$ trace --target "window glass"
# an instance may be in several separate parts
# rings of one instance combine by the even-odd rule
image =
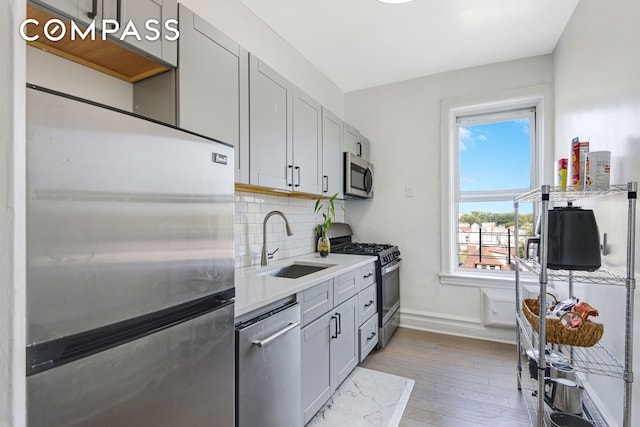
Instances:
[[[461,116],[456,118],[458,137],[457,156],[458,160],[456,193],[455,197],[458,222],[458,230],[454,234],[454,257],[457,261],[456,268],[461,269],[490,270],[514,270],[514,256],[522,251],[525,239],[532,235],[532,206],[520,206],[519,242],[515,242],[514,209],[513,198],[531,188],[534,181],[532,172],[534,168],[533,159],[535,135],[535,108],[523,108],[482,114]]]
[[[470,126],[463,126],[459,128],[459,138],[460,188],[461,192],[470,191],[481,191],[530,188],[531,182],[531,144],[530,119],[525,117],[520,119]]]
[[[519,243],[515,239],[515,219],[513,201],[500,201],[496,202],[462,202],[458,204],[457,263],[458,267],[465,269],[514,270],[514,257],[517,254],[522,257],[526,238],[533,235],[534,227],[534,217],[531,203],[519,204]]]

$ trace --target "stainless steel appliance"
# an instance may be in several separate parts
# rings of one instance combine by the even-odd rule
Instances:
[[[544,400],[552,408],[562,412],[578,415],[582,414],[582,401],[583,387],[574,381],[564,378],[551,378],[545,377],[545,391]]]
[[[369,198],[373,197],[373,165],[366,160],[350,152],[344,152],[344,195],[348,197],[361,198]]]
[[[237,427],[298,427],[302,425],[301,394],[301,348],[300,325],[300,305],[292,301],[283,305],[269,309],[265,312],[236,325],[237,384],[236,401]]]
[[[352,242],[352,231],[349,225],[344,223],[334,223],[331,230],[331,252],[338,253],[377,256],[376,265],[377,303],[379,322],[379,340],[378,347],[383,348],[387,343],[399,325],[400,319],[399,309],[400,305],[400,267],[401,263],[400,252],[397,246],[389,244],[365,243]]]
[[[27,372],[27,416],[29,426],[234,426],[234,270],[233,231],[234,151],[230,146],[119,111],[33,86],[27,88]]]

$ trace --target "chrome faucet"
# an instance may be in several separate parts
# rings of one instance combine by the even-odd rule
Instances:
[[[286,231],[288,236],[292,236],[293,234],[287,219],[284,214],[280,211],[270,211],[265,217],[263,223],[263,243],[261,261],[261,266],[268,266],[268,260],[273,258],[273,255],[277,252],[279,248],[278,248],[271,253],[267,253],[266,240],[266,234],[267,236],[266,227],[267,221],[271,216],[275,215],[279,215],[284,219],[286,227]]]

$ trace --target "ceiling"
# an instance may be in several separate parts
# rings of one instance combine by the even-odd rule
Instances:
[[[403,5],[385,4],[372,0],[240,0],[252,11],[345,92],[356,90],[457,69],[551,53],[579,0],[417,0]]]

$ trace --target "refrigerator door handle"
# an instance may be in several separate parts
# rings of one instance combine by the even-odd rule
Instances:
[[[300,322],[294,322],[296,323],[291,323],[286,327],[278,332],[263,340],[255,340],[251,342],[259,347],[263,347],[267,345],[275,340],[279,337],[294,329],[299,326],[300,326]]]

